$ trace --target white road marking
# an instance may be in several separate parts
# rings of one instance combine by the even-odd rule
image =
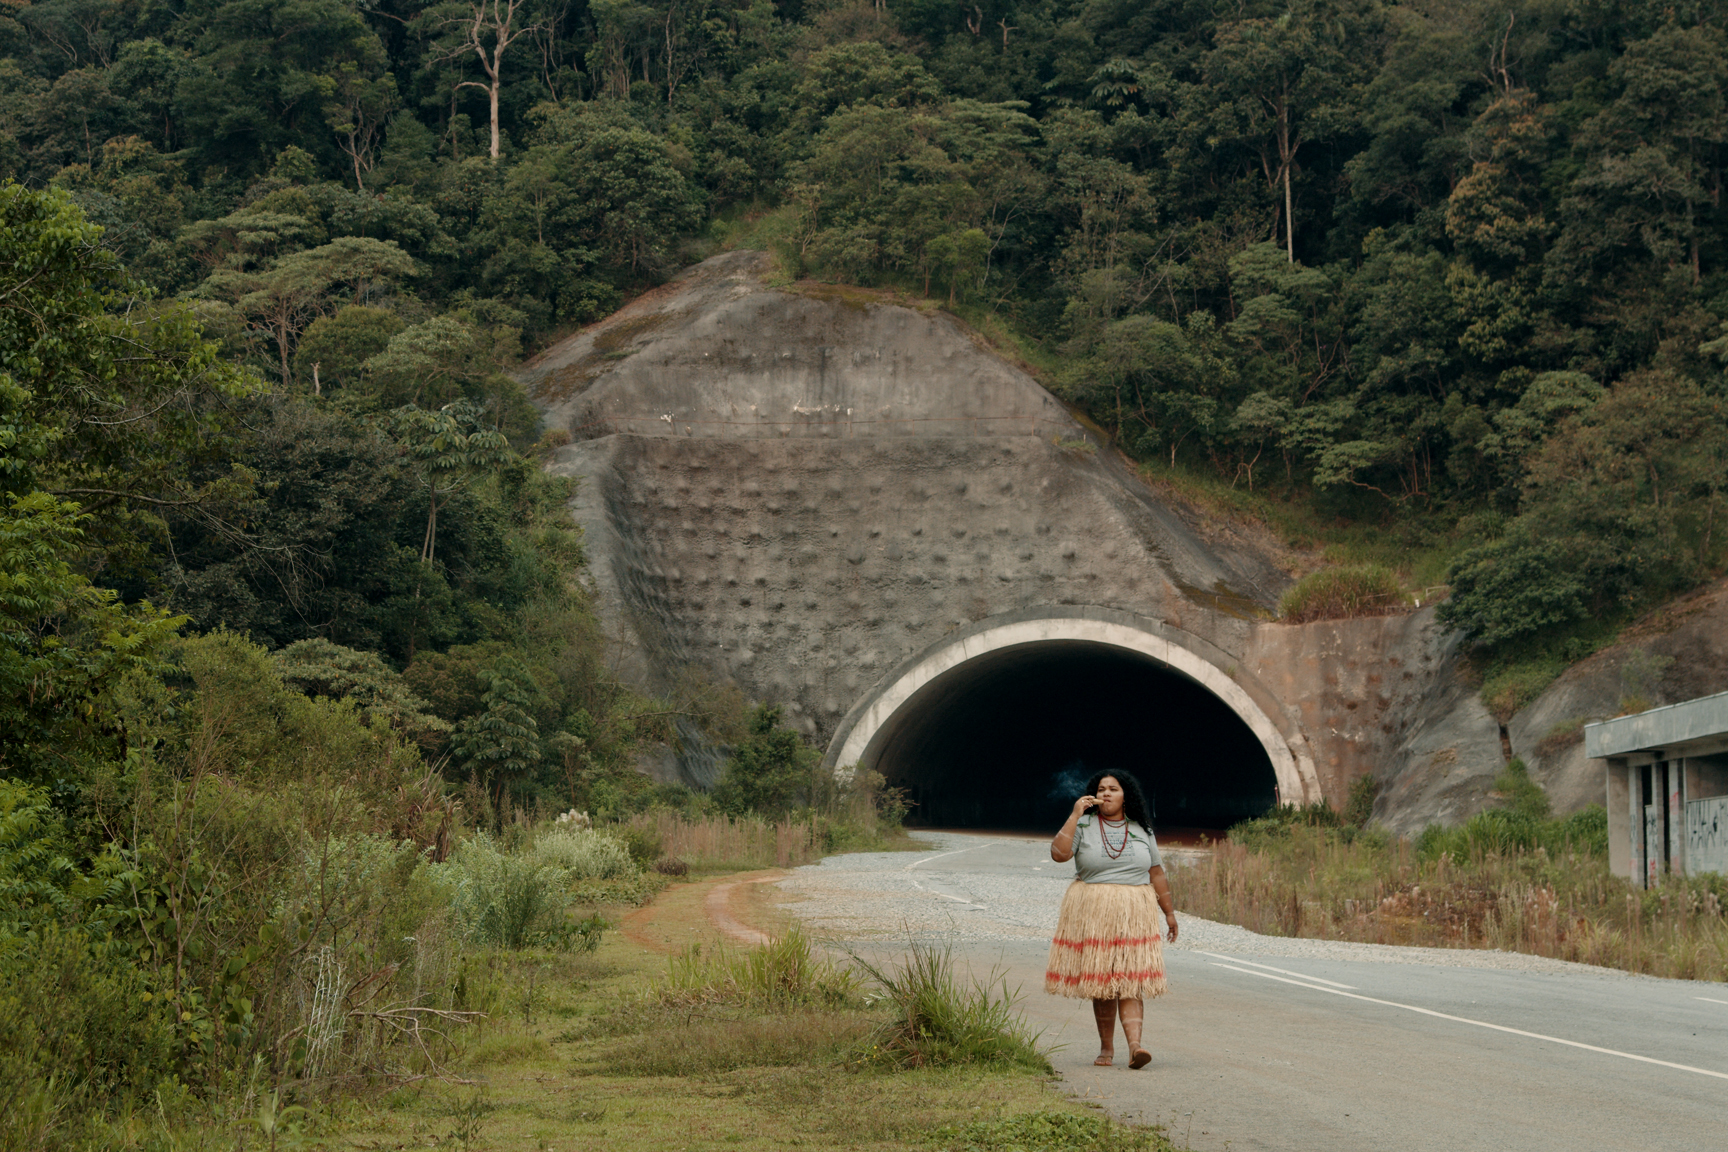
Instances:
[[[990,845],[982,844],[967,848],[940,853],[929,857],[917,860],[901,869],[908,872],[926,863],[949,856],[980,849]]]
[[[1695,999],[1718,1004],[1728,1005],[1728,1000],[1720,1000],[1707,997],[1695,997]]]
[[[928,862],[990,846],[989,844],[980,844],[967,848],[940,853],[914,862],[904,867],[902,871],[910,873],[914,869]],[[983,910],[985,906],[968,900],[927,889],[915,879],[908,877],[913,886],[919,890],[973,908]]]
[[[1580,1042],[1448,1014],[1433,1010],[1321,986],[1232,965],[1214,962],[1214,966],[1223,967],[1233,971],[1357,1000],[1401,1009],[1436,1018],[1475,1026],[1510,1034],[1697,1074],[1728,1081],[1728,1073],[1690,1066]]]
[[[1341,989],[1353,990],[1357,987],[1271,966],[1244,960],[1238,957],[1204,952],[1200,954],[1233,964],[1240,964],[1286,975]]]

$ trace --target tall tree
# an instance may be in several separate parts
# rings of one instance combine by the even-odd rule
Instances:
[[[487,93],[489,102],[490,158],[496,162],[501,156],[500,99],[503,82],[504,58],[510,47],[525,36],[532,36],[541,28],[540,22],[528,19],[529,0],[468,0],[466,13],[447,18],[444,23],[454,33],[454,42],[441,59],[451,61],[472,54],[479,62],[487,81],[461,81],[456,88],[477,87]]]
[[[1353,1],[1310,0],[1275,18],[1242,19],[1221,24],[1202,66],[1207,85],[1194,94],[1210,104],[1221,94],[1228,99],[1212,108],[1213,131],[1224,138],[1234,137],[1253,147],[1269,189],[1282,196],[1273,220],[1282,220],[1287,260],[1294,264],[1294,202],[1292,186],[1297,156],[1304,144],[1338,132],[1351,118],[1351,104],[1368,74],[1363,49],[1373,9]]]

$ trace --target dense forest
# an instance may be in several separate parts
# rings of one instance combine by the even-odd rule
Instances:
[[[603,820],[648,803],[773,814],[815,794],[809,749],[730,689],[696,680],[653,700],[614,681],[586,591],[567,485],[538,466],[558,440],[509,373],[522,357],[708,254],[737,245],[772,251],[780,273],[932,296],[1033,365],[1159,483],[1278,527],[1322,563],[1391,562],[1407,586],[1449,585],[1444,611],[1490,661],[1544,675],[1602,642],[1627,615],[1717,574],[1728,550],[1728,433],[1728,8],[1636,0],[1215,3],[1169,0],[7,0],[0,4],[0,985],[0,1016],[33,1022],[0,1055],[0,1111],[15,1134],[153,1115],[317,1066],[295,1007],[318,955],[419,972],[452,881],[427,872],[478,824],[504,834],[515,811],[579,805]],[[715,797],[654,785],[633,769],[636,750],[692,726],[739,751]]]
[[[220,355],[266,382],[271,418],[222,451],[209,441],[190,476],[138,476],[114,513],[161,520],[163,530],[99,577],[129,600],[148,594],[206,627],[221,621],[272,646],[316,636],[381,652],[392,662],[482,635],[484,521],[453,514],[417,550],[445,576],[469,571],[470,600],[401,614],[404,579],[426,600],[415,565],[375,555],[309,580],[268,559],[346,529],[330,503],[316,526],[278,495],[242,535],[202,497],[150,512],[165,483],[213,495],[243,470],[257,492],[308,469],[303,452],[342,458],[355,483],[393,483],[360,463],[408,405],[496,431],[521,448],[535,435],[533,410],[499,373],[524,352],[721,246],[771,247],[789,275],[902,286],[999,323],[1061,390],[1145,463],[1299,505],[1315,524],[1363,524],[1430,566],[1408,578],[1452,586],[1448,615],[1489,646],[1582,654],[1608,619],[1695,583],[1719,564],[1728,424],[1722,405],[1728,310],[1722,172],[1728,125],[1728,14],[1714,5],[1311,2],[1226,5],[1075,0],[590,3],[573,0],[127,2],[51,0],[0,8],[0,175],[67,194],[154,305],[180,300]],[[398,485],[399,516],[432,489]]]

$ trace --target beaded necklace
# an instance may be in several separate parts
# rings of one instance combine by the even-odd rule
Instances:
[[[1112,859],[1119,859],[1125,850],[1129,839],[1129,823],[1125,815],[1120,822],[1110,821],[1100,815],[1099,820],[1100,837],[1106,854]],[[1119,825],[1123,837],[1119,844],[1112,844],[1110,838],[1110,832]]]

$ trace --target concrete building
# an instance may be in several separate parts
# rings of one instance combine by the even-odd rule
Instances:
[[[1728,693],[1721,693],[1585,726],[1586,755],[1604,762],[1611,866],[1617,874],[1640,880],[1644,888],[1659,883],[1664,874],[1728,873]]]

